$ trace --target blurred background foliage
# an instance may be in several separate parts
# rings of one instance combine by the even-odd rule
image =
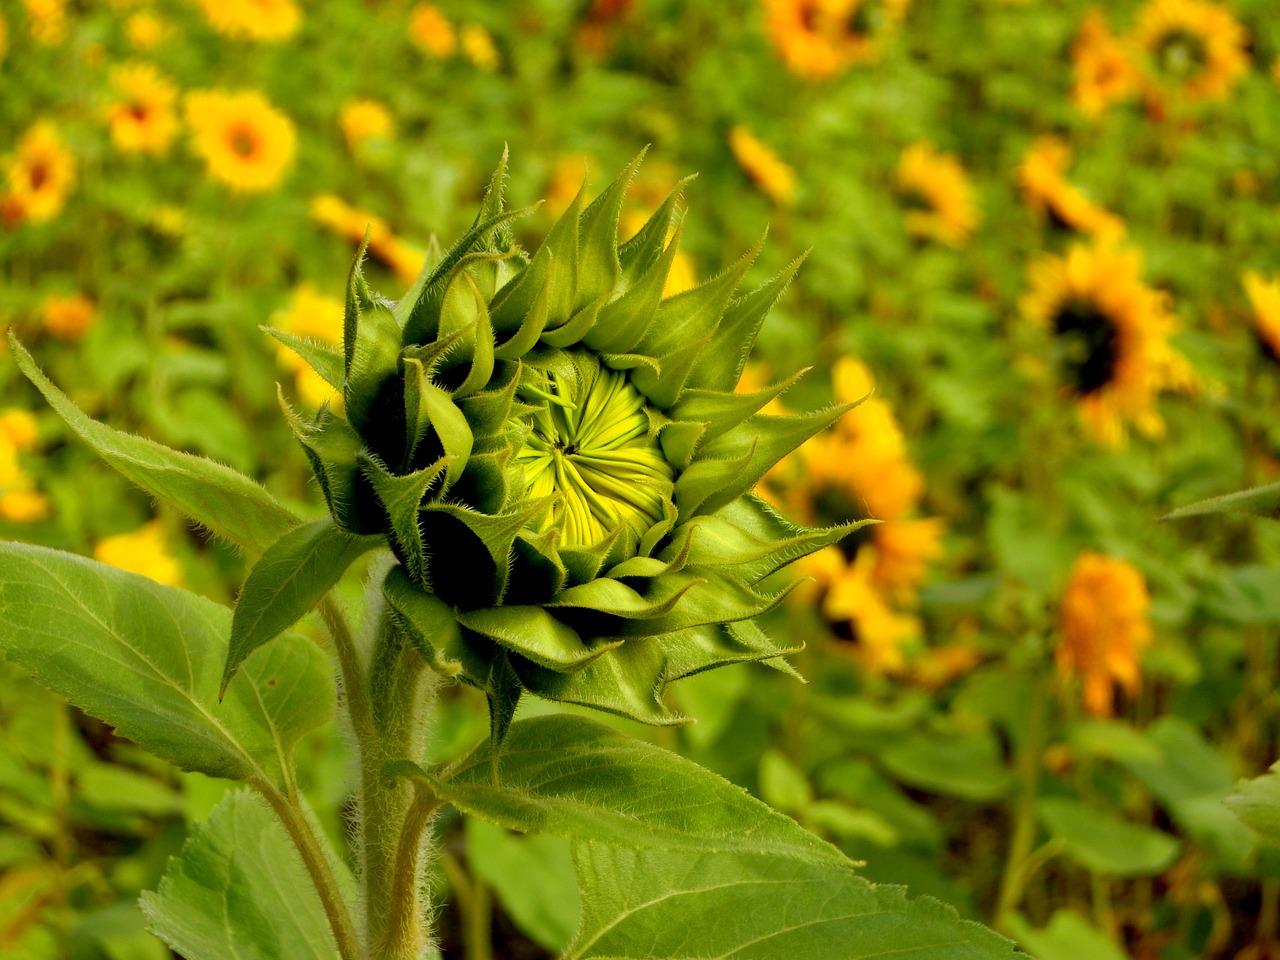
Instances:
[[[682,175],[694,173],[671,292],[713,275],[769,228],[751,281],[808,258],[766,325],[747,377],[758,384],[814,367],[779,403],[794,409],[872,396],[766,478],[759,493],[807,521],[884,520],[793,572],[811,576],[769,626],[808,645],[794,660],[807,686],[750,665],[697,676],[673,689],[674,704],[698,722],[675,731],[627,727],[724,774],[866,862],[866,875],[942,899],[1013,936],[1040,959],[1280,958],[1280,859],[1220,801],[1276,759],[1280,527],[1238,516],[1157,520],[1187,502],[1273,479],[1280,470],[1280,215],[1280,22],[1272,0],[1124,0],[1095,9],[1077,0],[600,0],[417,4],[396,0],[295,5],[293,0],[5,0],[0,6],[0,318],[92,416],[248,471],[298,510],[319,513],[321,501],[279,415],[276,392],[312,408],[328,398],[257,327],[338,340],[344,275],[368,226],[373,284],[393,299],[407,289],[428,245],[460,236],[505,142],[511,144],[513,203],[548,202],[518,227],[532,248],[587,175],[600,186],[648,144],[622,225],[633,231]],[[132,905],[224,790],[220,782],[174,772],[0,664],[0,956],[127,960],[168,957]],[[232,602],[246,560],[154,505],[78,444],[0,354],[0,536],[73,550]],[[551,957],[578,922],[571,864],[560,841],[443,822],[443,956]],[[351,763],[343,732],[327,729],[302,744],[307,798],[335,842],[344,843]],[[485,735],[483,704],[459,687],[440,690],[435,757],[446,760]]]

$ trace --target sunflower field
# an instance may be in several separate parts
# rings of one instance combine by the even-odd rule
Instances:
[[[1280,9],[1273,0],[436,0],[0,0],[0,373],[0,957],[27,960],[706,958],[1035,957],[1041,960],[1280,960],[1280,664]],[[202,731],[237,725],[252,693],[275,748],[246,774],[195,745]],[[351,622],[392,623],[386,663],[351,639]],[[210,661],[196,644],[217,623]]]

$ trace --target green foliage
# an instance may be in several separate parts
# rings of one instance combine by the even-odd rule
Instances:
[[[1246,824],[1270,844],[1280,844],[1280,764],[1276,764],[1265,775],[1242,783],[1225,801],[1226,805]]]
[[[320,902],[288,834],[264,802],[246,790],[230,791],[205,822],[194,829],[177,858],[172,861],[157,891],[145,893],[140,901],[150,929],[188,960],[224,960],[229,956],[266,960],[335,960],[338,955]]]
[[[301,637],[286,637],[249,663],[218,702],[218,684],[230,629],[230,611],[197,596],[85,559],[37,547],[0,543],[0,612],[6,625],[0,644],[3,655],[27,669],[45,685],[147,749],[182,768],[216,776],[282,786],[293,777],[291,749],[301,735],[325,722],[334,707],[326,657]]]

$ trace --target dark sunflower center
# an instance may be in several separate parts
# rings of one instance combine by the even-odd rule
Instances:
[[[853,38],[867,37],[878,33],[884,25],[885,13],[882,4],[873,0],[860,0],[855,7],[847,16],[844,27],[846,36]]]
[[[37,162],[30,167],[29,172],[29,182],[32,190],[37,191],[49,180],[50,174],[49,168],[42,162]]]
[[[1085,300],[1073,299],[1066,302],[1053,318],[1054,330],[1058,337],[1060,359],[1077,391],[1082,396],[1093,393],[1111,382],[1118,357],[1118,338],[1115,326],[1105,313],[1095,304]]]
[[[935,212],[935,205],[929,197],[919,189],[909,187],[901,190],[901,204],[907,211],[924,212],[930,213]]]
[[[1185,79],[1195,75],[1202,69],[1206,58],[1206,48],[1203,38],[1184,30],[1174,30],[1162,38],[1155,48],[1155,60],[1164,73],[1179,79]]]
[[[589,546],[607,539],[618,527],[629,526],[639,537],[663,517],[673,490],[673,472],[651,432],[644,399],[623,373],[602,367],[592,359],[579,357],[578,376],[549,374],[545,389],[531,389],[524,399],[541,405],[533,417],[533,427],[516,459],[523,469],[530,496],[557,495],[558,501],[541,522],[542,528],[560,527],[562,546]]]
[[[227,141],[233,153],[242,158],[248,158],[256,152],[258,145],[258,138],[255,130],[246,125],[237,125],[227,132]]]

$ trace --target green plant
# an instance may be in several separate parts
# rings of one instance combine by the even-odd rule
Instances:
[[[660,697],[666,682],[733,661],[761,660],[784,671],[790,646],[773,642],[752,622],[786,593],[761,584],[789,561],[840,539],[858,524],[811,530],[786,522],[749,492],[777,459],[834,420],[846,406],[788,418],[758,412],[796,379],[747,396],[733,393],[757,330],[799,263],[753,291],[734,296],[755,252],[684,295],[661,297],[680,231],[678,188],[631,241],[616,241],[623,193],[636,164],[588,206],[581,192],[531,259],[516,246],[503,202],[504,157],[471,230],[450,251],[429,261],[408,296],[393,305],[367,289],[358,255],[348,284],[343,352],[275,332],[343,394],[344,417],[324,407],[311,419],[285,409],[329,506],[328,516],[303,522],[242,474],[91,421],[48,381],[16,338],[9,341],[19,365],[73,430],[126,477],[214,533],[258,555],[233,612],[197,596],[64,553],[20,544],[0,544],[0,649],[53,690],[180,768],[245,782],[257,793],[232,792],[195,831],[156,892],[141,901],[152,929],[190,960],[253,952],[270,957],[419,958],[432,948],[424,880],[432,819],[444,803],[503,827],[572,838],[584,917],[566,958],[874,956],[885,951],[944,959],[1010,956],[1011,945],[945,907],[862,881],[842,853],[694,763],[575,715],[512,721],[524,692],[662,724],[680,722]],[[355,877],[324,839],[299,793],[291,750],[337,703],[354,736],[360,763]],[[436,768],[423,764],[426,718],[435,673],[481,688],[491,705],[491,737],[464,758]],[[354,632],[330,591],[361,554],[387,549],[371,566],[365,631]],[[329,631],[330,652],[285,631],[315,608]],[[708,914],[735,918],[726,924],[692,924]]]

